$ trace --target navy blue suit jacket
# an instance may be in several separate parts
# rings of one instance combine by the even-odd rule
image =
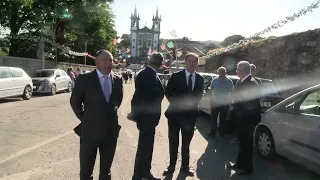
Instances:
[[[160,80],[155,71],[150,67],[148,66],[140,72],[137,76],[135,83],[135,91],[131,103],[131,108],[132,118],[138,122],[136,123],[144,123],[154,127],[158,125],[160,119],[161,113],[161,104],[164,97],[164,90]]]

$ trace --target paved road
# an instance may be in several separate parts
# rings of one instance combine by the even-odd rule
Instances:
[[[64,93],[54,96],[45,96],[35,97],[28,101],[11,101],[0,104],[0,180],[74,180],[78,179],[79,165],[78,159],[79,147],[79,138],[72,132],[72,128],[77,125],[79,121],[74,116],[69,105],[70,93]],[[208,121],[205,119],[199,119],[195,136],[192,142],[191,147],[192,166],[196,169],[197,177],[191,178],[186,178],[181,174],[176,173],[172,178],[168,177],[165,179],[191,179],[214,180],[240,179],[267,180],[271,179],[276,180],[315,180],[320,178],[312,173],[298,166],[283,160],[271,163],[265,162],[256,156],[255,158],[256,170],[253,176],[243,178],[235,175],[231,171],[225,169],[225,164],[235,159],[237,150],[235,145],[231,144],[227,138],[224,140],[211,140],[207,141],[204,136],[208,131]],[[126,115],[130,110],[130,102],[133,91],[133,85],[126,85],[123,104],[119,111],[119,120],[122,127],[119,139],[117,151],[112,170],[113,179],[118,180],[129,180],[132,175],[134,159],[137,142],[138,132],[134,123],[127,120]],[[154,174],[160,175],[168,163],[168,144],[166,119],[163,116],[157,130],[154,157],[152,169]],[[97,177],[98,171],[98,166],[95,167],[95,177]],[[163,109],[167,107],[167,101],[163,101]]]

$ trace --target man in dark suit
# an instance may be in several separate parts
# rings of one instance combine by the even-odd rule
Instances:
[[[80,180],[92,180],[92,174],[96,158],[97,149],[99,149],[100,155],[100,171],[99,180],[111,180],[111,176],[110,171],[116,149],[117,141],[120,129],[121,128],[118,123],[118,118],[117,111],[123,99],[123,87],[121,78],[111,72],[113,58],[111,53],[106,50],[99,50],[95,59],[97,69],[89,73],[81,75],[77,80],[75,88],[74,88],[70,99],[70,103],[73,110],[78,119],[81,121],[80,138]]]
[[[182,162],[181,171],[186,173],[187,175],[192,176],[194,175],[194,171],[189,167],[189,147],[194,134],[196,120],[199,114],[198,109],[198,104],[203,95],[204,85],[204,78],[196,72],[198,64],[198,56],[192,53],[188,53],[185,58],[186,68],[183,70],[172,74],[168,82],[165,92],[165,94],[170,103],[170,104],[165,114],[168,119],[169,134],[169,144],[170,160],[170,164],[166,170],[165,168],[164,175],[171,174],[175,171],[175,165],[176,165],[179,142],[179,135],[180,129],[182,134]]]
[[[160,180],[159,178],[155,178],[150,172],[151,168],[152,157],[153,151],[155,131],[156,127],[159,122],[161,114],[161,103],[164,97],[164,90],[157,73],[162,65],[164,57],[159,53],[153,53],[150,57],[149,64],[146,68],[139,72],[136,79],[135,86],[135,92],[132,99],[131,104],[131,113],[128,114],[128,119],[134,120],[136,122],[139,133],[138,147],[137,149],[135,161],[134,174],[131,180],[139,180],[143,179],[154,180]]]
[[[236,162],[233,166],[229,166],[229,168],[240,170],[238,172],[239,175],[247,175],[253,173],[253,132],[255,127],[261,119],[260,108],[261,110],[259,97],[262,95],[260,95],[259,86],[255,79],[252,77],[250,65],[248,61],[240,61],[237,66],[237,74],[240,78],[237,82],[235,86],[234,97],[234,109],[236,117],[235,124],[236,129],[237,137],[239,141],[239,148],[237,157]]]

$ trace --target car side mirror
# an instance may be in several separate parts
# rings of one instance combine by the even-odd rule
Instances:
[[[290,106],[289,107],[288,109],[289,113],[294,114],[298,113],[295,107],[295,104],[294,104]]]

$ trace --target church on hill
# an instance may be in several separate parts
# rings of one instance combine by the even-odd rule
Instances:
[[[141,28],[140,27],[139,25],[140,17],[137,11],[136,7],[135,6],[134,12],[131,16],[131,29],[130,33],[131,43],[131,57],[134,58],[143,58],[141,59],[147,58],[148,54],[149,48],[151,48],[151,51],[157,51],[159,50],[160,30],[161,17],[158,12],[158,7],[155,15],[153,15],[152,22],[152,27],[148,28],[145,22],[145,26]]]

